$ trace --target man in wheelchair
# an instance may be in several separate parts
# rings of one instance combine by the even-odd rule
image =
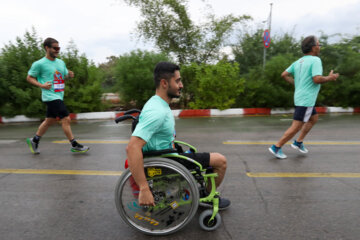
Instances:
[[[144,106],[135,129],[126,148],[129,167],[133,177],[140,189],[138,201],[140,206],[155,206],[154,199],[149,187],[144,171],[144,167],[143,152],[169,149],[174,148],[175,132],[175,120],[169,105],[172,98],[179,98],[183,87],[180,75],[180,67],[172,63],[166,62],[159,62],[154,69],[154,80],[156,88],[156,94],[150,98]],[[225,175],[227,165],[227,161],[225,157],[219,153],[191,153],[180,153],[197,161],[205,168],[212,167],[213,171],[219,175],[215,180],[216,188],[220,185]],[[219,210],[228,208],[231,204],[229,200],[224,198],[219,198]],[[212,208],[212,203],[203,202],[199,205]],[[209,193],[212,186],[208,186]]]

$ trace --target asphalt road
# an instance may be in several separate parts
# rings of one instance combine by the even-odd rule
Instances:
[[[176,119],[177,139],[191,143],[201,151],[220,152],[228,158],[228,169],[226,177],[220,189],[221,195],[228,198],[233,202],[231,208],[221,213],[223,223],[215,232],[204,232],[198,225],[198,213],[190,224],[180,231],[167,237],[155,237],[162,239],[272,239],[360,239],[360,115],[338,115],[321,115],[318,123],[310,133],[305,143],[310,152],[306,156],[286,145],[283,150],[289,157],[284,160],[275,159],[268,151],[268,147],[279,138],[291,123],[291,116],[287,115],[280,116],[208,118]],[[77,139],[92,148],[85,154],[72,153],[60,126],[52,126],[41,141],[40,155],[32,155],[26,145],[25,138],[33,136],[39,124],[35,123],[0,125],[0,240],[21,239],[87,239],[122,239],[156,239],[137,232],[126,225],[117,213],[114,200],[114,187],[123,167],[126,143],[130,134],[130,122],[117,124],[110,121],[82,121],[72,123],[72,129]]]

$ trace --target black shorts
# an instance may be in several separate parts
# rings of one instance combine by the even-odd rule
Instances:
[[[181,153],[179,154],[190,158],[200,163],[203,167],[204,168],[208,168],[210,165],[210,153],[194,153],[190,152],[192,153]],[[185,161],[181,163],[189,168],[189,167],[193,167],[190,165],[194,165],[192,163],[188,163],[188,161]]]
[[[61,119],[70,115],[63,101],[58,99],[56,100],[45,102],[47,106],[47,110],[46,115],[47,118],[55,118],[59,117]]]
[[[307,122],[309,121],[310,117],[316,114],[317,114],[315,107],[311,107],[295,106],[295,110],[294,114],[293,119],[298,121]]]

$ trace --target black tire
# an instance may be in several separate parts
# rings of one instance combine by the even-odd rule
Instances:
[[[134,181],[129,170],[126,170],[121,176],[117,183],[115,190],[115,201],[118,212],[124,221],[130,226],[143,233],[151,235],[165,235],[173,233],[186,226],[193,218],[197,210],[199,202],[199,192],[196,181],[190,172],[182,165],[173,160],[164,158],[155,157],[153,158],[144,159],[144,167],[150,187],[153,193],[156,205],[154,209],[142,207],[137,205],[136,188],[134,191]],[[149,175],[149,170],[154,171],[151,178]]]
[[[221,217],[219,213],[216,214],[214,220],[210,222],[208,221],[211,219],[213,212],[214,211],[209,209],[204,211],[200,214],[199,221],[199,223],[201,228],[206,231],[213,231],[218,228],[221,224]]]

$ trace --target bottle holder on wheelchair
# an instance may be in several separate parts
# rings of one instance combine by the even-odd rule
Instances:
[[[209,231],[215,230],[221,223],[221,218],[218,213],[219,199],[219,194],[216,190],[215,183],[215,178],[217,174],[203,168],[199,163],[192,159],[178,154],[179,148],[176,149],[166,150],[144,153],[144,168],[146,177],[151,191],[154,197],[155,205],[150,207],[139,206],[138,202],[139,188],[133,178],[129,169],[123,173],[117,183],[115,191],[115,199],[117,210],[124,221],[129,225],[138,231],[151,235],[166,235],[178,231],[187,225],[194,217],[198,209],[200,202],[212,202],[213,208],[205,211],[200,214],[199,223],[202,229]],[[181,144],[190,147],[194,153],[197,149],[184,142],[177,142],[177,144]],[[205,192],[208,184],[212,184],[210,193]],[[182,163],[185,161],[190,163],[187,169]]]

